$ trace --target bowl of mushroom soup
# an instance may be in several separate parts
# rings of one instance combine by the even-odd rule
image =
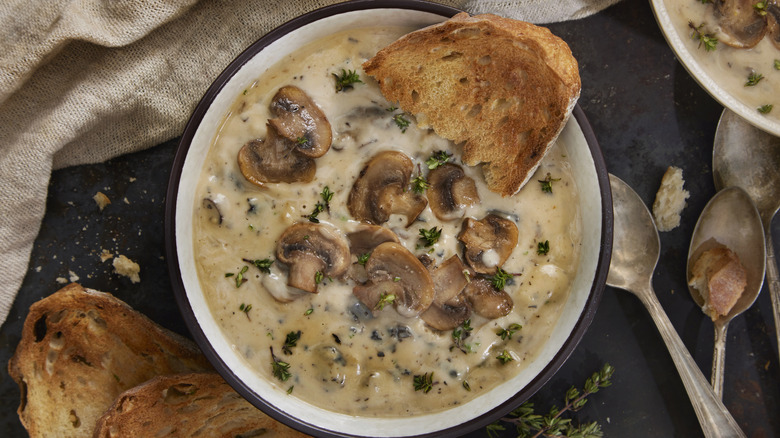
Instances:
[[[541,387],[571,354],[594,316],[606,279],[611,248],[611,199],[608,176],[595,138],[579,106],[527,186],[509,198],[488,191],[480,170],[460,163],[458,146],[416,125],[414,118],[387,102],[360,66],[378,50],[407,32],[443,21],[459,11],[432,3],[356,1],[327,7],[296,18],[261,38],[229,65],[202,98],[183,134],[172,170],[166,206],[166,239],[174,292],[193,337],[222,376],[244,397],[275,419],[314,436],[449,436],[482,427],[510,411]]]
[[[780,5],[774,2],[761,2],[737,0],[728,0],[712,2],[665,0],[651,0],[654,13],[668,43],[684,67],[705,90],[716,100],[756,127],[776,136],[780,136]]]

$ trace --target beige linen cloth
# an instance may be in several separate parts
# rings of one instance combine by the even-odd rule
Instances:
[[[4,322],[28,268],[29,256],[44,213],[51,170],[73,165],[100,162],[124,153],[145,149],[180,135],[192,110],[212,81],[241,51],[271,29],[303,13],[338,1],[328,0],[4,0],[0,2],[0,255],[0,325]],[[442,0],[446,4],[474,13],[490,12],[539,24],[586,17],[620,0]]]

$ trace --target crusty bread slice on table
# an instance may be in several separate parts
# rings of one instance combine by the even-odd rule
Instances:
[[[146,437],[164,436],[229,438],[236,437],[303,437],[307,436],[271,419],[240,396],[216,373],[192,373],[157,377],[139,386],[122,393],[111,407],[98,421],[93,438]]]
[[[376,78],[384,96],[415,116],[420,127],[431,127],[439,135],[463,145],[462,159],[468,166],[482,164],[487,185],[492,190],[505,196],[513,195],[528,181],[564,126],[579,96],[581,86],[577,64],[567,44],[547,29],[528,23],[487,14],[471,17],[464,12],[444,22],[410,33],[380,51],[363,65],[365,72]]]
[[[32,437],[91,437],[97,421],[120,393],[158,375],[209,370],[211,366],[194,343],[159,326],[112,295],[84,288],[77,284],[71,284],[32,305],[23,327],[22,337],[14,355],[9,362],[9,375],[20,385],[21,401],[18,411],[21,421]]]

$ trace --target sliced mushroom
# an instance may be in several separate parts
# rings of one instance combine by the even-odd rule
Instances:
[[[273,99],[270,106],[272,113],[277,117],[268,121],[277,129],[281,136],[285,137],[293,142],[296,148],[301,154],[311,158],[316,158],[325,154],[330,148],[332,141],[332,131],[331,126],[324,113],[304,91],[295,86],[284,86],[278,90]]]
[[[513,307],[513,300],[506,291],[495,289],[490,281],[485,278],[479,277],[471,280],[464,289],[463,294],[474,312],[479,315],[489,319],[493,319],[505,316],[510,313]]]
[[[413,170],[413,163],[409,157],[399,151],[383,151],[373,156],[361,171],[353,186],[348,198],[348,209],[355,219],[373,224],[379,225],[387,221],[391,214],[400,214],[406,216],[407,220],[406,226],[410,225],[424,209],[428,201],[423,197],[407,189]]]
[[[377,246],[382,243],[390,241],[395,242],[399,242],[398,236],[391,230],[382,226],[367,224],[359,224],[354,231],[347,234],[347,237],[350,243],[350,249],[353,255],[359,256],[371,252]]]
[[[756,13],[753,5],[755,0],[715,0],[715,13],[720,30],[719,40],[730,46],[738,48],[750,48],[755,46],[765,36],[767,29],[767,21],[766,17]]]
[[[346,272],[350,264],[350,256],[347,239],[339,230],[328,225],[307,222],[295,224],[287,228],[277,242],[276,254],[277,260],[289,266],[288,285],[312,293],[316,293],[319,273],[324,277],[339,277]]]
[[[767,13],[768,29],[767,37],[776,49],[780,50],[780,4],[776,3],[769,3],[766,8]]]
[[[212,199],[208,198],[204,198],[202,202],[202,206],[206,213],[206,217],[211,224],[221,225],[223,221],[223,216],[220,211],[218,205]]]
[[[359,285],[354,288],[353,293],[370,308],[375,309],[380,299],[383,294],[394,295],[393,303],[399,314],[409,317],[414,317],[424,311],[431,305],[434,295],[434,285],[430,273],[415,256],[400,243],[392,242],[385,242],[375,248],[366,264],[369,281],[364,285]]]
[[[447,163],[430,171],[428,175],[428,181],[430,185],[427,195],[431,209],[437,218],[443,221],[451,220],[463,217],[466,208],[479,202],[479,197],[474,180],[466,175],[461,167],[451,163]]]
[[[279,135],[276,129],[270,123],[267,127],[266,139],[262,140],[252,140],[245,144],[238,153],[238,162],[240,170],[246,179],[258,186],[263,186],[267,183],[274,183],[311,182],[316,172],[316,165],[313,159],[302,155],[296,152],[293,142]]]
[[[431,306],[419,316],[430,326],[439,330],[451,330],[461,325],[471,315],[471,309],[461,293],[468,283],[468,278],[463,274],[467,269],[458,256],[452,256],[440,265],[433,269],[431,274],[434,284],[435,295]]]
[[[478,221],[472,218],[465,218],[458,238],[464,245],[464,256],[466,263],[478,273],[489,274],[494,274],[497,267],[501,266],[506,261],[517,244],[519,232],[516,225],[511,221],[494,214],[490,214]]]

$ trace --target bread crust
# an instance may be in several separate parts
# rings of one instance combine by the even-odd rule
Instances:
[[[462,145],[462,161],[471,167],[482,163],[486,182],[490,189],[505,196],[515,194],[530,178],[566,123],[580,94],[581,84],[577,64],[567,44],[548,30],[528,23],[488,14],[473,16],[461,12],[449,20],[408,34],[380,51],[363,65],[365,72],[376,78],[384,96],[415,116],[420,127],[431,127],[439,135]]]
[[[284,437],[296,438],[309,436],[292,429],[272,419],[245,400],[226,383],[219,374],[211,372],[160,376],[121,394],[114,403],[98,421],[93,438],[172,436],[189,437],[196,436],[230,438],[240,436]]]
[[[74,282],[32,305],[23,327],[21,340],[8,366],[9,374],[20,387],[22,397],[17,413],[31,437],[44,436],[90,437],[97,420],[120,393],[157,375],[208,370],[211,366],[194,343],[159,326],[112,295],[85,288]]]

